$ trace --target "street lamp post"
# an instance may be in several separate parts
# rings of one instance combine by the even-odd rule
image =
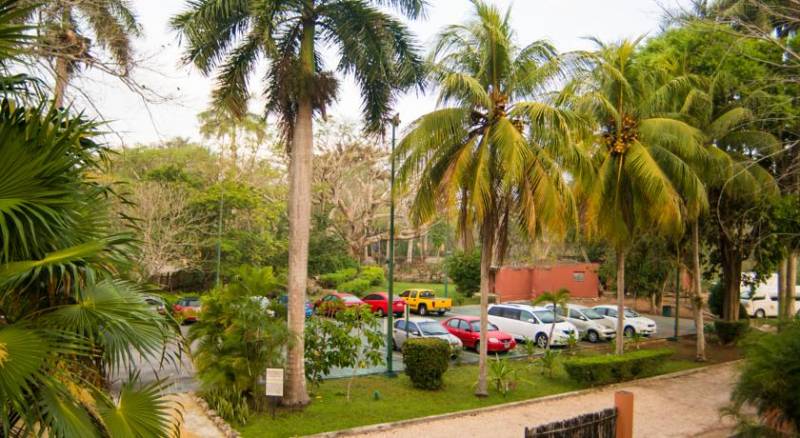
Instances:
[[[399,114],[395,114],[393,118],[389,120],[392,126],[391,151],[390,159],[391,163],[390,190],[390,211],[389,234],[388,275],[388,291],[386,335],[386,348],[387,376],[392,377],[397,376],[393,370],[393,339],[392,335],[393,329],[393,297],[394,257],[395,215],[395,156],[394,156],[396,137],[396,129],[400,122]]]

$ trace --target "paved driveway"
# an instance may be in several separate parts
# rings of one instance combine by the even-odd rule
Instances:
[[[470,437],[516,438],[523,436],[525,428],[568,418],[613,406],[614,391],[620,390],[634,392],[634,437],[726,437],[731,434],[733,426],[731,418],[720,418],[719,410],[728,403],[731,389],[737,373],[735,364],[723,364],[675,377],[664,377],[635,382],[615,388],[608,388],[572,396],[545,399],[507,407],[500,406],[493,410],[396,426],[355,436],[372,438],[389,437]]]

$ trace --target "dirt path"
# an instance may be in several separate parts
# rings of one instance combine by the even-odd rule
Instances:
[[[224,434],[219,429],[208,417],[197,403],[194,398],[185,393],[171,395],[172,398],[182,405],[182,409],[183,421],[181,425],[180,434],[180,438],[223,438]]]
[[[696,373],[676,377],[633,383],[620,388],[610,389],[560,399],[539,402],[477,414],[443,419],[397,427],[389,430],[358,435],[364,437],[407,437],[411,438],[428,437],[512,437],[517,438],[523,435],[524,428],[546,423],[613,406],[613,392],[622,389],[634,392],[634,436],[639,437],[724,437],[729,435],[732,427],[731,419],[720,419],[719,409],[727,403],[736,372],[735,363],[713,367]]]

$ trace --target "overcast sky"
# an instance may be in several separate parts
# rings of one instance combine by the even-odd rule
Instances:
[[[144,37],[136,43],[138,56],[144,59],[142,67],[133,74],[136,81],[168,98],[165,102],[145,105],[140,97],[126,88],[113,78],[102,76],[90,70],[88,76],[77,84],[87,91],[88,97],[117,134],[108,138],[112,144],[131,146],[140,143],[151,143],[177,136],[198,139],[196,115],[207,107],[213,83],[213,77],[204,77],[192,67],[180,64],[182,51],[176,34],[168,28],[168,19],[186,7],[186,0],[138,0],[133,2],[143,27]],[[550,40],[561,51],[590,48],[591,44],[583,38],[592,35],[607,42],[656,32],[661,18],[661,4],[689,3],[681,0],[519,0],[489,0],[502,8],[512,7],[512,22],[520,45],[539,39]],[[462,21],[469,16],[472,7],[467,0],[429,0],[430,6],[426,19],[408,23],[424,49],[442,26]],[[358,121],[360,100],[357,89],[351,80],[345,79],[340,90],[338,102],[329,111],[335,118]],[[404,124],[435,107],[434,96],[419,96],[412,93],[398,100],[397,109]],[[334,67],[337,60],[328,55],[327,66]],[[259,92],[260,86],[256,78],[253,92]],[[258,111],[260,102],[254,102],[253,109]]]

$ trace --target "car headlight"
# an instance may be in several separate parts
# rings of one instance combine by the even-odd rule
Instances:
[[[490,337],[492,338],[489,338],[489,342],[494,343],[498,343],[500,342],[498,338],[494,337]]]

